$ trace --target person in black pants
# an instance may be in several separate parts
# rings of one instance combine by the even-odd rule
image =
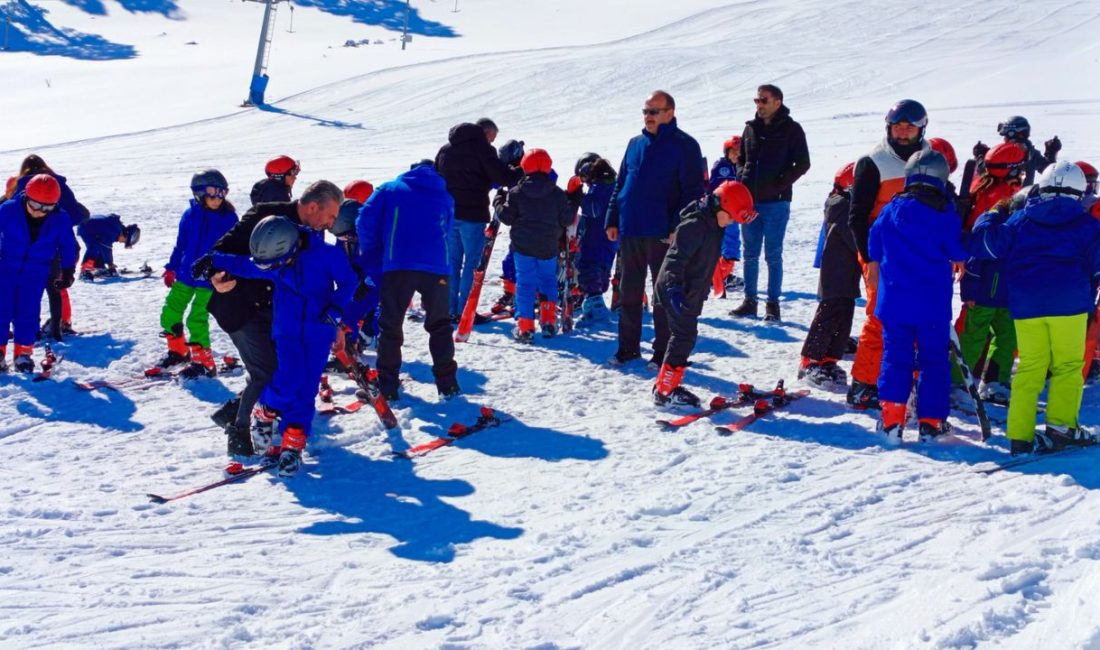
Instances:
[[[232,456],[248,456],[265,450],[252,450],[250,423],[252,412],[261,393],[273,376],[276,366],[276,351],[272,336],[272,283],[267,281],[234,278],[213,268],[210,256],[205,256],[197,261],[191,271],[196,277],[208,275],[215,291],[208,305],[209,312],[234,343],[248,373],[245,389],[235,400],[230,400],[212,417],[225,427],[228,435],[228,453]],[[251,252],[249,244],[253,229],[265,217],[273,215],[285,216],[295,223],[313,229],[316,240],[323,241],[323,231],[334,223],[343,195],[335,184],[322,180],[311,184],[297,201],[259,203],[247,211],[236,225],[217,241],[211,251],[248,256]]]
[[[669,238],[679,222],[681,210],[705,194],[705,165],[698,142],[678,128],[675,117],[675,101],[669,93],[659,90],[651,93],[643,108],[644,130],[629,142],[621,165],[607,213],[605,227],[609,241],[621,241],[619,255],[622,265],[620,314],[617,352],[608,362],[615,367],[641,357],[642,305],[647,271],[656,277],[669,246]],[[663,361],[669,335],[667,318],[663,307],[655,303],[653,311],[655,335],[651,365],[655,371]]]
[[[424,328],[428,333],[433,375],[439,395],[446,399],[460,394],[449,313],[450,268],[447,257],[447,238],[454,220],[455,202],[447,190],[446,182],[429,159],[413,165],[411,169],[377,188],[362,208],[357,223],[360,246],[368,276],[381,279],[381,302],[377,364],[380,391],[389,402],[399,398],[399,372],[402,361],[403,330],[405,312],[414,293],[419,293],[425,311]]]
[[[825,205],[825,240],[821,258],[818,294],[819,304],[803,345],[798,378],[823,388],[830,383],[846,387],[847,375],[836,363],[845,353],[851,333],[856,300],[860,295],[861,269],[856,241],[848,222],[850,207],[850,190],[854,180],[854,163],[848,163],[835,175],[833,188]]]
[[[755,218],[752,195],[745,186],[735,181],[725,181],[710,195],[685,208],[656,280],[656,303],[665,309],[671,333],[664,359],[652,391],[654,403],[658,406],[700,406],[699,398],[680,385],[688,363],[688,358],[697,340],[698,320],[703,304],[709,295],[714,271],[720,256],[725,227],[737,227],[735,223],[749,223]]]

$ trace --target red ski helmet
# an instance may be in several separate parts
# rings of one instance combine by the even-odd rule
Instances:
[[[287,175],[296,176],[300,170],[300,164],[290,156],[282,155],[269,161],[265,167],[265,174],[276,180],[281,180]]]
[[[372,184],[365,180],[353,180],[345,187],[343,191],[345,198],[351,199],[361,204],[366,202],[373,192],[374,188]]]
[[[61,189],[57,180],[52,176],[48,174],[39,174],[32,177],[25,186],[25,194],[29,199],[45,205],[56,205],[61,196]]]
[[[1096,182],[1098,178],[1098,169],[1086,161],[1076,161],[1074,164],[1080,168],[1085,175],[1087,182]]]
[[[745,185],[737,181],[723,181],[712,195],[712,202],[715,198],[718,203],[717,207],[731,216],[736,223],[746,223],[754,213],[753,199],[750,192]]]
[[[935,137],[928,140],[930,147],[944,156],[948,164],[950,173],[954,173],[958,166],[958,160],[953,146],[947,141],[941,138]]]
[[[841,189],[847,190],[851,188],[854,183],[854,174],[855,162],[849,162],[840,169],[837,172],[834,178],[834,184]]]
[[[523,156],[520,165],[525,174],[529,175],[535,173],[544,173],[549,174],[552,167],[552,161],[548,153],[544,149],[534,148],[527,151]]]
[[[1008,141],[997,145],[988,151],[984,157],[986,171],[991,177],[1004,178],[1012,176],[1017,176],[1022,169],[1027,154],[1021,145],[1014,141]]]
[[[730,149],[740,149],[741,142],[742,140],[741,136],[734,135],[723,143],[723,151],[724,155],[728,156]]]

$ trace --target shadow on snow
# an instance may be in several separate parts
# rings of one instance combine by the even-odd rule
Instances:
[[[0,6],[0,22],[10,21],[10,25],[4,25],[5,32],[6,52],[26,52],[42,56],[55,55],[84,60],[109,60],[134,58],[138,52],[133,46],[109,41],[101,36],[83,33],[72,29],[54,26],[46,17],[47,11],[31,4],[26,0],[14,0]],[[101,15],[106,12],[99,0],[70,0],[72,4],[92,14]]]
[[[407,6],[406,0],[295,0],[295,4],[306,7],[313,7],[330,14],[350,17],[355,22],[371,25],[377,25],[392,31],[403,31]],[[417,9],[411,8],[408,19],[408,32],[413,34],[436,37],[457,37],[458,35],[453,28],[444,24],[422,18]]]

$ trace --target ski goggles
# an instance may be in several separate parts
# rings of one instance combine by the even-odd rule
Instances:
[[[56,203],[51,204],[39,202],[28,198],[26,201],[28,207],[36,212],[45,213],[50,213],[57,207]]]
[[[203,189],[196,189],[196,193],[208,198],[213,198],[224,199],[228,192],[228,188],[222,188],[209,186]]]

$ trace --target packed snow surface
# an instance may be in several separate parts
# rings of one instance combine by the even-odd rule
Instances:
[[[78,391],[73,380],[131,377],[160,356],[159,313],[166,291],[158,279],[130,275],[73,289],[75,336],[59,347],[66,357],[50,382],[0,377],[0,647],[583,648],[1100,648],[1100,475],[1091,449],[987,476],[972,471],[1008,456],[1002,431],[983,446],[973,419],[955,416],[952,444],[887,448],[875,433],[873,416],[847,410],[841,394],[819,391],[727,438],[712,429],[745,409],[670,432],[657,428],[643,363],[612,370],[603,363],[616,350],[613,328],[515,345],[507,321],[481,326],[456,350],[464,396],[446,404],[435,397],[424,331],[409,322],[400,430],[385,432],[370,411],[316,422],[303,473],[288,482],[266,475],[164,505],[149,504],[144,493],[170,494],[220,477],[226,443],[207,415],[244,383],[240,376],[122,390]],[[491,115],[507,138],[548,149],[564,176],[582,151],[596,151],[618,163],[649,90],[664,88],[676,97],[678,122],[714,160],[727,136],[742,131],[757,84],[776,83],[807,133],[813,168],[796,186],[787,240],[783,324],[730,319],[735,300],[708,301],[686,383],[702,395],[731,394],[738,383],[794,383],[800,346],[817,303],[813,252],[832,173],[883,137],[883,113],[896,99],[915,97],[930,110],[929,135],[950,139],[964,159],[976,140],[996,142],[995,124],[1013,113],[1029,117],[1037,143],[1057,134],[1065,145],[1060,159],[1100,162],[1100,42],[1094,37],[1100,6],[1089,0],[972,3],[931,0],[918,6],[863,2],[650,0],[473,0],[413,2],[421,19],[447,27],[453,36],[416,35],[404,53],[393,30],[356,21],[354,8],[388,3],[314,1],[278,12],[266,110],[243,109],[262,8],[254,3],[179,0],[166,12],[129,12],[117,1],[43,3],[54,23],[135,47],[135,57],[94,61],[17,52],[0,55],[0,168],[10,175],[29,152],[41,153],[95,213],[116,212],[144,228],[139,247],[115,253],[120,267],[166,262],[194,169],[214,165],[225,173],[240,212],[265,160],[285,152],[303,161],[299,189],[315,179],[385,181],[441,147],[452,124]],[[415,461],[393,460],[392,453],[442,434],[451,422],[473,422],[479,405],[493,406],[513,419]],[[482,309],[497,296],[506,236],[497,245]],[[1081,420],[1095,422],[1100,398],[1088,387]],[[352,399],[352,384],[334,377],[338,403]],[[214,350],[232,353],[229,339],[217,331]]]

